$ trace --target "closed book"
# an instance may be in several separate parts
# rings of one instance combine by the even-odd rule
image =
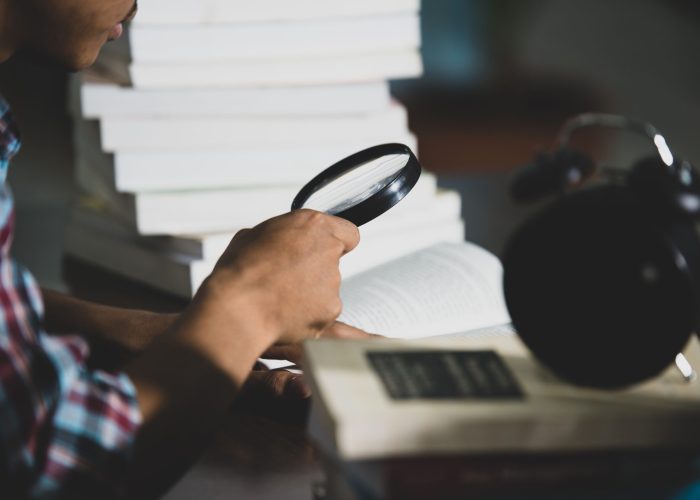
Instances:
[[[342,58],[344,54],[355,54],[359,52],[392,51],[418,48],[420,44],[420,22],[417,13],[278,22],[260,22],[254,23],[144,26],[136,24],[128,30],[129,52],[132,62],[141,64],[158,63],[178,64],[191,62],[202,63],[213,63],[289,59],[323,56]]]
[[[697,452],[700,448],[700,434],[696,425],[700,412],[700,394],[695,383],[688,383],[673,366],[656,379],[626,390],[610,391],[577,388],[566,384],[538,364],[515,336],[472,339],[465,333],[462,337],[368,342],[310,343],[305,347],[305,374],[314,390],[309,428],[311,433],[328,453],[343,460],[367,460],[426,456],[573,453],[659,449]],[[696,366],[700,361],[700,348],[694,338],[685,351],[687,359]],[[352,301],[343,301],[347,310],[357,312]],[[381,305],[377,305],[371,312],[379,313]]]
[[[102,153],[98,161],[102,168],[110,172],[116,191],[125,192],[158,191],[275,185],[280,184],[302,184],[342,158],[367,147],[370,143],[363,139],[349,137],[336,142],[328,141],[315,148],[296,146],[269,148],[263,146],[221,151],[149,152],[118,152],[111,154]],[[415,150],[417,140],[411,133],[393,139]],[[99,149],[99,142],[94,145]]]
[[[355,0],[351,2],[342,2],[322,0],[298,0],[291,2],[284,0],[258,0],[254,2],[243,0],[201,0],[194,2],[183,0],[151,0],[139,6],[139,13],[133,22],[134,26],[222,24],[265,21],[283,21],[313,19],[325,19],[359,17],[390,14],[417,12],[420,8],[420,0]]]
[[[358,51],[330,56],[324,55],[253,60],[176,62],[149,62],[143,63],[131,61],[130,51],[127,36],[113,43],[105,46],[91,69],[112,80],[122,82],[135,88],[159,90],[170,89],[212,89],[288,87],[361,83],[416,77],[421,75],[423,67],[419,47],[387,50]]]
[[[401,50],[359,52],[337,56],[323,56],[270,60],[211,63],[202,62],[182,63],[127,63],[123,61],[108,61],[107,57],[101,57],[101,66],[110,65],[109,72],[122,78],[127,77],[135,88],[183,88],[260,87],[325,84],[342,84],[417,77],[422,73],[422,61],[418,49],[403,49]]]
[[[100,120],[101,144],[104,151],[148,151],[153,152],[219,149],[303,146],[312,147],[327,141],[337,142],[339,138],[350,137],[370,143],[395,142],[397,138],[405,138],[407,130],[406,110],[400,104],[392,104],[384,109],[370,113],[292,117],[193,117],[185,118],[124,117],[108,116]]]
[[[263,146],[214,150],[209,149],[186,151],[133,151],[109,153],[103,152],[100,144],[99,123],[95,121],[74,120],[74,138],[76,155],[84,159],[91,169],[97,171],[114,191],[129,192],[217,189],[229,187],[263,186],[292,184],[301,185],[341,159],[373,144],[362,138],[346,137],[320,144],[315,147],[296,145],[272,148]],[[417,141],[413,135],[407,132],[402,136],[395,139],[416,151]]]
[[[89,119],[113,116],[179,117],[228,116],[306,116],[334,114],[353,114],[368,113],[385,109],[390,103],[388,83],[381,81],[342,85],[314,85],[293,87],[194,89],[139,89],[128,86],[128,82],[114,80],[96,70],[88,70],[72,78],[72,85],[78,86],[80,112],[76,115]]]

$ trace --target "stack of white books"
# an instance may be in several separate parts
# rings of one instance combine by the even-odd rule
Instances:
[[[74,78],[70,107],[75,119],[76,181],[89,196],[77,207],[66,232],[66,254],[183,297],[193,295],[236,231],[288,211],[297,191],[317,173],[351,153],[378,144],[399,141],[416,150],[416,139],[408,130],[406,110],[390,96],[388,79],[419,77],[423,67],[420,55],[420,4],[418,0],[358,0],[351,2],[264,0],[249,2],[241,0],[153,0],[143,3],[125,38],[105,49],[93,69]],[[461,200],[456,193],[437,189],[435,176],[425,172],[414,189],[399,205],[362,228],[362,244],[340,263],[345,277],[437,242],[462,240]]]

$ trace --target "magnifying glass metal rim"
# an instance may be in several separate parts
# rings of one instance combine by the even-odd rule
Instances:
[[[406,196],[416,184],[421,174],[421,165],[409,147],[399,143],[387,143],[368,148],[343,159],[324,170],[305,185],[293,200],[291,210],[301,209],[310,196],[326,185],[345,173],[358,166],[380,157],[395,154],[406,154],[408,158],[406,165],[400,169],[386,185],[375,194],[353,206],[333,215],[346,219],[358,226],[367,223],[390,209]]]

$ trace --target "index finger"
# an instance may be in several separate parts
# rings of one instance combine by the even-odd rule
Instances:
[[[327,215],[332,224],[332,234],[344,244],[345,248],[343,254],[346,254],[356,248],[360,241],[360,233],[358,227],[350,221],[333,215]]]

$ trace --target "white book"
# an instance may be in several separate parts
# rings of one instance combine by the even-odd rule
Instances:
[[[316,147],[240,148],[230,151],[212,151],[172,153],[168,152],[159,153],[119,152],[109,155],[103,155],[102,163],[113,172],[114,183],[117,191],[130,192],[217,188],[239,186],[261,186],[275,184],[299,184],[307,181],[337,161],[369,146],[371,141],[349,137],[336,144],[329,141]],[[415,153],[417,144],[416,139],[411,133],[391,139],[410,147]]]
[[[64,247],[66,254],[128,278],[161,290],[184,297],[191,297],[215,266],[219,256],[205,259],[197,258],[168,249],[165,238],[141,237],[116,223],[100,224],[98,220],[106,218],[86,216],[84,212],[79,211],[71,220],[66,230]],[[384,234],[376,234],[361,241],[357,248],[342,258],[340,263],[341,273],[347,277],[422,247],[443,241],[461,241],[463,233],[462,220],[449,220],[438,223],[426,224]]]
[[[79,148],[76,152],[76,178],[81,188],[104,201],[111,211],[117,214],[144,235],[167,234],[185,234],[232,231],[244,227],[251,227],[266,219],[289,211],[292,201],[306,181],[289,185],[274,185],[259,187],[219,189],[205,191],[193,190],[166,192],[147,192],[131,194],[120,194],[115,192],[111,179],[105,177],[104,173],[90,164],[89,158],[84,157]],[[414,188],[402,202],[420,205],[429,203],[436,194],[436,179],[432,174],[424,173]]]
[[[219,116],[224,115],[251,116],[290,116],[362,113],[378,111],[389,106],[390,98],[388,83],[383,81],[341,85],[315,85],[311,86],[259,88],[181,89],[139,89],[128,86],[126,82],[115,81],[95,70],[87,70],[72,78],[72,85],[79,85],[80,104],[83,118],[94,119],[110,116],[183,117]]]
[[[74,141],[77,154],[87,159],[91,169],[101,171],[105,181],[115,190],[121,192],[132,192],[213,189],[233,187],[258,186],[288,184],[303,184],[337,161],[374,144],[362,138],[347,137],[335,142],[328,141],[313,147],[292,145],[278,148],[255,147],[226,150],[212,150],[145,152],[118,152],[111,154],[101,151],[99,125],[96,121],[74,120]],[[404,136],[393,139],[416,151],[418,141],[407,131]]]
[[[414,12],[420,9],[420,0],[355,0],[351,2],[344,2],[321,0],[296,0],[292,2],[285,0],[257,0],[253,2],[246,0],[201,0],[194,2],[183,0],[150,0],[139,5],[139,13],[132,23],[133,26],[150,25],[190,25],[271,21],[282,21],[312,19],[343,18]]]
[[[322,340],[305,344],[305,377],[314,392],[308,430],[326,453],[348,462],[398,458],[521,456],[523,460],[543,454],[603,453],[607,451],[693,450],[700,446],[700,434],[695,430],[700,413],[700,393],[697,382],[687,383],[674,366],[655,379],[625,390],[609,391],[578,388],[567,384],[539,365],[515,335],[480,335],[466,332],[459,338],[440,338],[411,340],[343,341]],[[694,337],[684,352],[694,365],[700,364],[700,346]],[[427,395],[457,386],[453,396],[436,398]],[[441,379],[430,369],[441,365],[450,375]]]
[[[75,258],[132,280],[175,295],[188,298],[193,296],[197,289],[210,273],[213,268],[213,263],[173,253],[168,254],[140,245],[134,239],[115,237],[97,229],[69,222],[64,233],[64,253]]]
[[[372,113],[306,117],[216,117],[194,118],[105,117],[100,121],[101,144],[104,151],[148,151],[152,152],[212,149],[231,149],[241,147],[271,148],[306,145],[312,147],[327,141],[337,142],[346,136],[377,143],[392,142],[405,136],[408,130],[406,111],[401,105],[395,103],[382,110]]]
[[[420,19],[416,13],[280,22],[270,22],[176,26],[132,26],[128,32],[131,61],[135,63],[165,63],[176,64],[192,62],[208,62],[215,63],[243,61],[291,59],[320,56],[330,56],[342,58],[343,54],[355,54],[359,52],[394,51],[405,49],[417,49],[420,45]]]
[[[353,83],[416,77],[422,73],[422,61],[419,51],[414,49],[347,54],[341,56],[324,56],[258,61],[249,61],[218,63],[134,63],[125,66],[123,61],[108,61],[109,57],[102,57],[101,65],[110,65],[110,73],[123,77],[126,71],[132,85],[137,88],[154,88],[158,89],[175,88],[256,87]]]

